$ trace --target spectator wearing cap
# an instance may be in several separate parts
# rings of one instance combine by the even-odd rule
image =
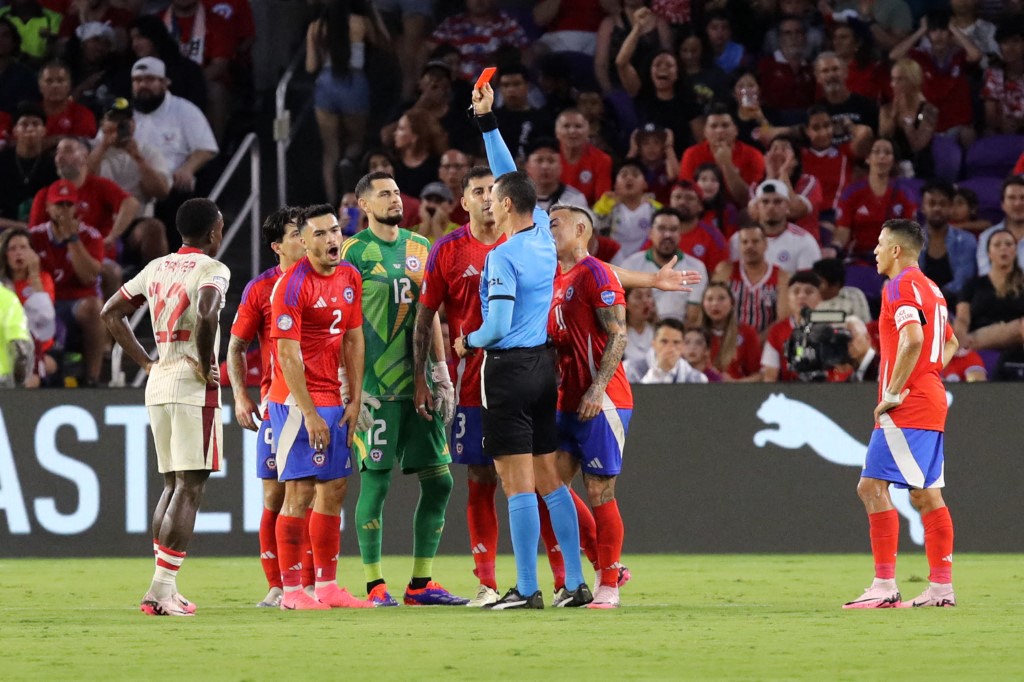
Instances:
[[[562,171],[561,180],[566,184],[574,187],[585,195],[588,205],[596,203],[598,199],[611,189],[612,181],[612,158],[589,142],[589,125],[585,117],[579,110],[570,108],[562,111],[557,117],[555,126],[556,136],[559,142]]]
[[[714,271],[713,281],[726,283],[731,292],[735,307],[735,315],[739,323],[751,326],[763,339],[769,327],[779,319],[784,318],[789,314],[788,300],[785,294],[789,280],[789,273],[767,260],[766,255],[768,243],[763,226],[757,223],[742,226],[737,232],[741,257],[735,261],[722,261]]]
[[[847,63],[834,52],[821,52],[814,62],[814,72],[816,81],[822,95],[818,103],[824,107],[833,120],[833,145],[838,147],[853,140],[854,126],[860,125],[867,126],[873,132],[877,132],[879,123],[879,108],[877,102],[861,95],[850,91],[847,85],[848,69]]]
[[[559,144],[556,139],[540,137],[534,140],[527,146],[524,170],[533,181],[537,191],[537,206],[546,211],[555,204],[567,204],[589,209],[590,205],[583,193],[562,181],[562,163]]]
[[[863,291],[855,287],[845,285],[845,270],[842,260],[838,258],[829,258],[816,261],[812,267],[813,272],[819,276],[821,299],[817,309],[824,310],[836,310],[844,312],[849,317],[855,317],[865,322],[872,321],[872,317],[869,304]]]
[[[495,53],[505,44],[522,51],[528,48],[529,40],[521,25],[513,18],[504,12],[497,9],[495,0],[473,0],[467,3],[465,12],[449,16],[440,23],[428,39],[427,44],[431,49],[441,43],[447,43],[455,47],[460,53],[461,61],[457,78],[467,81],[474,81],[484,68],[493,64]]]
[[[449,149],[441,155],[438,171],[439,180],[446,186],[453,197],[462,197],[462,180],[471,167],[471,160],[469,156],[457,149]],[[459,225],[463,225],[469,221],[469,213],[461,206],[461,202],[453,202],[450,217],[451,221]]]
[[[839,199],[836,218],[836,229],[832,242],[839,248],[846,248],[850,254],[874,265],[875,259],[873,251],[876,246],[882,223],[889,219],[912,219],[916,211],[916,204],[892,177],[895,160],[892,142],[884,137],[874,141],[867,159],[869,171],[867,178],[849,184]]]
[[[415,228],[416,232],[428,239],[431,245],[446,234],[460,227],[450,219],[454,202],[453,195],[448,186],[437,180],[426,185],[420,192],[419,223]]]
[[[189,101],[170,93],[164,62],[154,57],[145,57],[136,61],[132,68],[133,114],[136,128],[134,138],[137,142],[154,147],[165,157],[172,174],[172,191],[169,197],[157,205],[156,215],[166,227],[168,246],[174,251],[180,243],[180,236],[174,227],[174,216],[179,205],[195,194],[196,174],[220,151],[209,123],[201,110]]]
[[[647,123],[641,128],[634,130],[630,137],[630,144],[627,157],[636,158],[641,162],[649,190],[660,203],[665,204],[669,202],[673,186],[679,175],[679,158],[674,148],[674,134],[670,128],[664,128],[652,123]]]
[[[84,385],[96,385],[99,380],[103,358],[105,331],[99,315],[102,306],[97,285],[104,253],[103,238],[97,230],[81,221],[76,211],[80,200],[75,184],[68,180],[60,180],[48,187],[44,194],[46,220],[30,228],[30,239],[33,248],[39,256],[42,269],[50,274],[55,284],[55,310],[57,319],[63,322],[67,335],[64,348],[71,349],[80,346],[84,357],[85,370]]]
[[[0,152],[0,230],[18,227],[28,228],[27,221],[33,197],[40,190],[58,179],[52,152],[43,150],[43,138],[45,134],[45,114],[40,106],[32,102],[23,102],[16,111],[12,133],[12,143]]]
[[[709,273],[713,272],[720,262],[728,259],[728,248],[725,238],[717,228],[700,219],[704,212],[700,187],[695,183],[683,179],[673,185],[670,197],[670,207],[679,212],[681,219],[681,232],[679,249],[701,260]]]
[[[26,61],[33,66],[38,66],[53,55],[55,44],[63,17],[60,13],[47,8],[35,0],[11,0],[10,4],[0,8],[0,19],[7,18],[20,35],[20,51]]]
[[[737,140],[738,130],[727,105],[719,103],[712,106],[705,120],[703,141],[687,149],[682,158],[679,178],[695,182],[697,168],[706,163],[714,163],[721,169],[725,187],[732,201],[738,206],[745,206],[749,197],[749,186],[762,180],[765,172],[764,158],[757,149]]]
[[[642,7],[635,12],[633,27],[623,43],[615,60],[622,86],[627,94],[634,98],[638,115],[641,121],[671,130],[679,152],[699,136],[702,112],[686,87],[681,76],[678,59],[675,53],[667,49],[659,52],[639,69],[633,64],[633,55],[647,19],[653,16],[650,9]]]
[[[365,72],[367,47],[384,43],[387,38],[372,16],[349,9],[348,3],[333,2],[326,5],[321,17],[312,21],[307,29],[305,66],[307,73],[316,74],[314,89],[314,105],[322,146],[322,174],[327,201],[334,204],[338,197],[337,174],[339,162],[343,161],[354,176],[354,167],[362,153],[371,103],[369,82]],[[354,186],[354,178],[342,178],[347,189]],[[367,2],[366,10],[373,13]]]
[[[46,113],[46,136],[44,140],[44,148],[53,149],[62,137],[72,136],[90,139],[96,135],[97,126],[95,116],[88,108],[75,101],[71,95],[71,75],[69,67],[62,62],[54,61],[44,65],[39,74],[39,88],[42,95],[41,105]]]
[[[98,112],[102,113],[112,100],[119,74],[120,54],[115,50],[117,35],[109,24],[91,21],[79,25],[64,49],[64,56],[70,68],[73,86],[71,94],[74,101],[87,107],[94,113]]]
[[[21,34],[9,17],[0,17],[0,111],[13,112],[22,101],[38,101],[39,95],[36,75],[33,70],[20,61]]]
[[[656,308],[659,318],[671,317],[689,324],[696,324],[700,317],[700,306],[704,290],[708,281],[706,268],[700,260],[680,250],[679,245],[682,222],[682,215],[673,208],[660,208],[653,216],[649,236],[651,247],[621,260],[618,264],[621,268],[645,272],[656,272],[676,257],[673,269],[681,271],[697,271],[701,276],[701,281],[688,292],[668,291],[653,291]]]
[[[116,262],[119,242],[137,216],[140,208],[139,202],[114,182],[90,173],[88,163],[89,148],[81,139],[67,137],[58,142],[55,158],[58,175],[74,185],[78,203],[75,211],[79,219],[95,229],[104,237],[106,254],[102,270],[102,292],[109,298],[121,285],[121,271]],[[38,225],[46,220],[46,193],[41,189],[35,196],[29,221],[29,225]]]
[[[497,88],[501,103],[495,110],[499,123],[499,130],[517,162],[523,160],[530,142],[539,137],[551,137],[554,132],[554,124],[546,112],[533,106],[528,98],[530,83],[528,73],[524,66],[519,63],[501,67],[497,81]]]
[[[805,109],[813,103],[815,95],[815,82],[813,70],[806,57],[806,39],[807,27],[802,17],[788,15],[781,18],[777,25],[779,47],[771,54],[762,57],[758,65],[758,79],[762,89],[761,97],[763,105],[777,111],[782,119],[795,123],[802,117]]]
[[[776,180],[785,186],[789,197],[789,219],[810,233],[820,243],[820,231],[819,214],[823,205],[823,191],[821,183],[815,176],[804,171],[802,164],[801,146],[797,139],[787,134],[782,134],[774,137],[768,145],[765,155],[765,179]]]
[[[883,50],[891,49],[907,36],[913,28],[913,17],[908,4],[905,0],[875,0],[866,3],[862,0],[826,0],[818,5],[825,16],[825,21],[843,21],[865,27],[874,43]]]
[[[814,262],[821,259],[821,249],[816,239],[804,229],[788,221],[790,196],[788,187],[778,180],[766,180],[757,187],[754,200],[751,204],[751,216],[763,226],[768,243],[766,255],[768,261],[791,274],[797,271],[810,268]],[[735,261],[740,259],[740,239],[738,231],[730,239],[730,260]]]
[[[134,19],[129,28],[130,44],[129,60],[118,76],[115,96],[131,97],[132,91],[131,69],[135,61],[147,57],[153,57],[163,61],[169,90],[174,94],[190,101],[202,110],[207,108],[207,93],[202,67],[181,54],[177,41],[171,37],[167,27],[159,17],[152,15],[142,15]]]
[[[131,10],[113,5],[110,0],[87,0],[82,2],[72,3],[65,14],[60,27],[60,38],[64,40],[72,39],[76,37],[83,42],[87,39],[84,35],[88,35],[88,31],[84,32],[79,29],[89,23],[109,28],[115,48],[122,49],[127,45],[128,29],[136,14]]]
[[[952,23],[949,9],[936,9],[928,12],[921,20],[919,29],[896,45],[889,51],[889,59],[895,63],[906,57],[918,63],[923,73],[922,96],[939,110],[935,127],[936,132],[956,135],[965,148],[976,138],[972,123],[972,101],[968,70],[975,67],[982,60],[982,52]],[[921,42],[927,36],[928,44]]]
[[[617,172],[613,191],[607,192],[593,205],[596,231],[609,236],[621,245],[621,249],[616,256],[617,262],[641,250],[649,234],[653,215],[661,206],[647,190],[643,165],[636,158],[627,158],[621,163]]]

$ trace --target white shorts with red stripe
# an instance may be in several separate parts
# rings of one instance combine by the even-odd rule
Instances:
[[[156,449],[159,473],[179,471],[200,470],[219,471],[221,466],[223,435],[223,427],[220,407],[206,407],[176,403],[147,406]]]

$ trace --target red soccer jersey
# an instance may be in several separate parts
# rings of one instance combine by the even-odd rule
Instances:
[[[272,322],[270,336],[271,340],[288,339],[299,341],[308,391],[316,407],[333,407],[342,405],[339,370],[342,365],[342,343],[345,332],[360,326],[363,320],[361,308],[362,279],[359,270],[343,260],[328,277],[318,274],[306,256],[280,277],[271,295]],[[275,363],[269,397],[270,401],[285,405],[290,395],[280,363]]]
[[[625,304],[624,291],[618,279],[609,266],[589,255],[566,272],[557,271],[554,282],[554,292],[548,328],[558,354],[558,364],[561,377],[558,394],[558,410],[575,413],[584,394],[594,381],[609,337],[597,318],[596,309]],[[616,409],[632,409],[633,403],[632,394],[621,360],[605,390],[605,395]]]
[[[487,255],[492,249],[507,240],[503,233],[494,244],[485,244],[474,238],[468,223],[439,239],[432,248],[428,257],[424,279],[420,291],[420,303],[433,310],[437,310],[444,304],[451,341],[482,326],[482,317],[480,295],[480,276]],[[459,360],[454,372],[458,404],[464,407],[477,407],[481,406],[480,375],[483,353],[477,351]],[[457,357],[452,347],[450,357]]]
[[[276,365],[276,346],[270,339],[272,314],[271,305],[271,296],[274,286],[284,273],[278,264],[262,273],[246,285],[231,328],[231,335],[240,338],[248,344],[255,337],[259,342],[262,374],[260,396],[263,403],[269,393],[274,369]]]
[[[737,319],[741,325],[749,325],[757,332],[763,331],[775,322],[779,289],[779,281],[780,267],[771,264],[761,279],[756,282],[750,281],[743,269],[743,264],[738,261],[734,262],[728,285],[733,293]]]
[[[818,150],[807,148],[802,151],[801,160],[803,171],[807,174],[812,175],[819,181],[821,189],[821,200],[820,209],[832,209],[836,208],[839,196],[847,184],[853,169],[851,161],[852,154],[848,142],[838,147],[830,147],[824,150]]]
[[[920,64],[923,74],[922,93],[927,101],[938,107],[938,118],[936,124],[936,132],[944,132],[955,126],[972,124],[972,95],[967,75],[967,66],[966,53],[957,47],[951,58],[941,65],[937,63],[930,52],[916,48],[909,51],[908,57]]]
[[[849,186],[843,193],[838,205],[836,223],[838,227],[850,228],[850,252],[854,254],[867,254],[872,252],[877,243],[882,224],[887,220],[896,218],[913,219],[917,206],[903,190],[890,181],[886,190],[881,196],[876,196],[867,180],[861,180]]]
[[[1013,175],[1017,175],[1024,174],[1024,152],[1018,159],[1013,170]]]
[[[737,345],[735,353],[730,363],[725,369],[725,373],[735,379],[741,379],[752,375],[758,372],[761,366],[761,349],[757,331],[749,325],[740,323],[738,326]],[[721,350],[721,343],[722,337],[717,334],[713,334],[710,349],[711,358],[716,361]]]
[[[739,141],[735,141],[733,148],[732,159],[745,183],[749,185],[758,183],[763,179],[765,172],[765,164],[763,154],[755,148]],[[716,163],[708,141],[706,140],[690,147],[684,152],[680,167],[679,178],[696,182],[696,170],[705,163]],[[729,191],[724,186],[723,191]]]
[[[581,157],[577,163],[571,164],[567,161],[564,155],[560,152],[562,166],[561,181],[579,190],[584,194],[589,204],[593,205],[606,192],[612,190],[612,164],[611,157],[599,149],[588,143]]]
[[[938,286],[925,276],[918,267],[913,266],[905,269],[884,287],[879,322],[880,354],[878,399],[887,388],[895,365],[900,330],[909,324],[921,324],[924,338],[919,357],[903,389],[910,391],[901,404],[886,413],[897,427],[944,431],[947,406],[945,390],[941,378],[944,345],[954,334],[948,322],[946,302]]]
[[[710,274],[717,265],[728,257],[728,247],[724,237],[719,229],[709,224],[699,221],[694,228],[680,235],[679,249],[695,257],[703,262]]]
[[[52,276],[57,300],[76,300],[91,296],[99,296],[99,290],[96,281],[89,284],[83,284],[76,275],[68,252],[68,245],[54,242],[50,221],[30,227],[30,244],[39,256],[41,268]],[[103,238],[98,231],[84,223],[80,223],[78,234],[80,242],[92,257],[102,263],[104,256]]]
[[[6,111],[0,111],[0,149],[3,149],[9,142],[11,138],[12,126],[11,116]]]
[[[94,115],[90,109],[69,99],[67,106],[59,113],[47,116],[46,125],[46,136],[65,136],[82,137],[90,139],[95,138],[97,131],[97,123]]]
[[[76,206],[76,215],[83,223],[93,226],[104,237],[108,236],[113,226],[114,219],[123,201],[130,195],[112,180],[89,174],[78,190],[79,201]],[[46,210],[46,194],[48,187],[38,190],[33,200],[29,220],[30,225],[40,224],[49,220]]]
[[[954,355],[950,362],[942,372],[941,375],[943,381],[951,383],[968,381],[967,372],[973,370],[982,371],[987,377],[987,371],[984,361],[976,351],[963,349],[961,348]]]

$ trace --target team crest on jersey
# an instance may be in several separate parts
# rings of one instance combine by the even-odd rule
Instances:
[[[704,244],[698,244],[693,247],[693,253],[696,257],[700,258],[704,255],[706,250]]]
[[[416,272],[420,270],[421,266],[421,261],[415,256],[411,255],[406,257],[406,268],[412,272]]]
[[[614,304],[615,300],[615,292],[611,291],[602,291],[601,294],[601,300],[605,305],[610,306]]]
[[[289,331],[293,326],[294,322],[291,316],[287,314],[281,314],[277,319],[276,323],[278,328],[283,331]]]
[[[790,253],[786,250],[782,250],[777,254],[778,262],[783,263],[788,262],[790,258]]]
[[[369,452],[370,459],[374,462],[380,462],[383,457],[383,453],[381,449],[375,448]]]
[[[903,207],[901,204],[897,204],[892,207],[893,214],[897,217],[902,216],[903,212]]]
[[[456,444],[456,453],[460,455],[463,453],[464,446],[461,442]]]
[[[581,171],[579,175],[579,179],[581,183],[589,183],[593,179],[593,175],[590,170],[584,170]]]
[[[215,287],[216,287],[223,292],[228,288],[228,281],[226,278],[219,276],[213,276],[212,281]]]
[[[573,287],[571,286],[570,286],[566,289],[565,294],[565,300],[568,301],[572,299],[574,295],[575,292]]]
[[[326,456],[321,452],[316,452],[312,459],[314,465],[319,467],[324,465],[326,461]]]
[[[352,304],[354,300],[354,289],[351,287],[346,287],[343,293],[343,297],[346,303]]]

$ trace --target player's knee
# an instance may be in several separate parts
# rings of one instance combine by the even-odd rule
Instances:
[[[477,483],[495,485],[498,481],[497,473],[493,465],[469,465],[467,468],[467,475],[469,480]]]
[[[417,472],[421,487],[425,493],[429,491],[432,495],[447,500],[451,493],[453,488],[453,480],[448,465],[441,466]]]
[[[603,505],[615,499],[615,477],[592,475],[588,474],[584,476],[589,502],[592,507]]]
[[[266,485],[264,489],[264,494],[263,499],[265,508],[272,511],[280,511],[284,501],[284,486],[277,484],[273,480],[274,485]]]
[[[913,507],[923,515],[927,514],[945,505],[940,492],[938,490],[922,489],[910,490],[910,500]]]

